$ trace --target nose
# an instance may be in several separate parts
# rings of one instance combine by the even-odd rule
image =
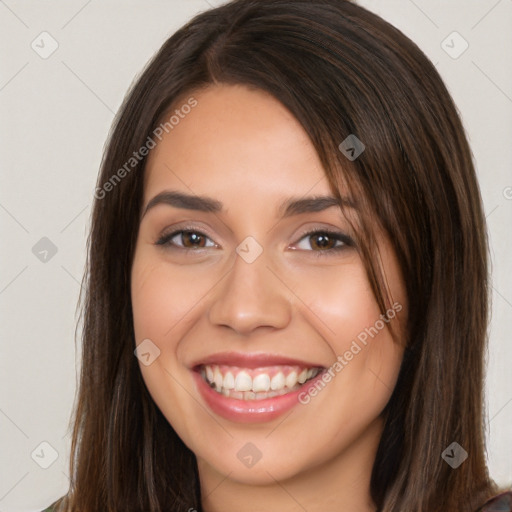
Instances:
[[[283,276],[271,268],[265,250],[258,258],[250,263],[235,252],[234,264],[217,287],[209,313],[209,321],[216,326],[227,326],[241,335],[247,335],[258,328],[282,329],[288,325],[291,319],[292,309],[292,293],[283,282]]]

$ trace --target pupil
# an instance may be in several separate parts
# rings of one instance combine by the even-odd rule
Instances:
[[[328,235],[316,235],[316,239],[319,240],[324,240],[322,241],[324,242],[320,241],[320,243],[317,242],[316,245],[322,248],[328,247],[329,245],[329,239]]]
[[[200,238],[196,233],[192,232],[187,232],[186,235],[187,242],[196,242],[200,240]]]

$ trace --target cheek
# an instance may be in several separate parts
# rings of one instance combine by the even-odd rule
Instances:
[[[303,306],[304,314],[308,316],[308,320],[322,335],[335,353],[346,350],[345,346],[363,330],[374,323],[379,318],[380,312],[374,298],[373,293],[367,279],[364,269],[354,256],[345,260],[341,265],[321,267],[298,270],[295,275],[291,275],[292,287]]]
[[[177,336],[171,334],[184,330],[193,316],[193,311],[208,288],[208,284],[194,269],[185,267],[174,269],[164,261],[158,261],[145,255],[143,251],[135,258],[132,270],[132,303],[135,335],[138,342],[142,339],[150,338],[171,340]]]
[[[334,422],[350,428],[379,414],[388,401],[394,388],[399,371],[403,353],[398,322],[402,320],[404,310],[401,284],[390,275],[388,281],[396,307],[390,306],[387,311],[380,311],[363,267],[347,259],[347,264],[335,268],[325,268],[303,273],[301,280],[296,276],[294,289],[307,306],[303,311],[308,320],[322,336],[331,353],[331,378],[324,386],[335,392],[337,408],[319,407],[325,415],[340,416]],[[331,392],[325,393],[320,389],[318,394],[311,398],[318,402],[333,398]],[[388,326],[399,331],[398,339],[395,343]],[[351,411],[350,417],[346,416],[346,411]]]
[[[157,346],[161,353],[147,366],[139,361],[139,367],[144,381],[152,398],[174,428],[181,433],[193,429],[194,425],[187,423],[187,418],[192,417],[190,409],[189,381],[185,370],[181,367],[178,357],[179,340],[189,325],[193,316],[193,307],[201,296],[201,290],[197,280],[191,280],[191,270],[181,272],[174,269],[171,273],[171,266],[164,261],[156,258],[143,246],[136,251],[131,274],[131,295],[134,327],[136,344],[140,344],[143,340],[148,339]]]

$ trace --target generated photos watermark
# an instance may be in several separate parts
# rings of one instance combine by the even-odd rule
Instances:
[[[312,386],[298,395],[298,401],[302,404],[307,404],[322,391],[331,380],[344,369],[355,356],[367,345],[369,337],[373,339],[403,308],[400,303],[396,302],[385,313],[381,314],[378,320],[371,326],[366,328],[357,335],[356,339],[353,340],[349,348],[342,355],[338,355],[336,360],[321,376]]]
[[[168,133],[174,129],[186,115],[190,113],[193,107],[197,106],[198,102],[192,95],[179,109],[175,109],[174,112],[166,122],[162,123],[153,130],[152,135],[148,137],[144,145],[140,147],[138,151],[134,151],[132,156],[100,187],[95,188],[94,197],[99,200],[105,198],[108,192],[112,191],[121,181],[127,175],[142,161],[157,144],[154,137],[161,141],[164,133]]]

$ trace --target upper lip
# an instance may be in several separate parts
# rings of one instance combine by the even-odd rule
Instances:
[[[312,368],[317,367],[323,368],[323,366],[318,364],[302,360],[281,355],[266,353],[251,353],[229,352],[220,352],[205,357],[192,363],[190,368],[196,369],[202,365],[219,365],[234,366],[244,368],[253,369],[261,367],[282,365],[297,366]]]

